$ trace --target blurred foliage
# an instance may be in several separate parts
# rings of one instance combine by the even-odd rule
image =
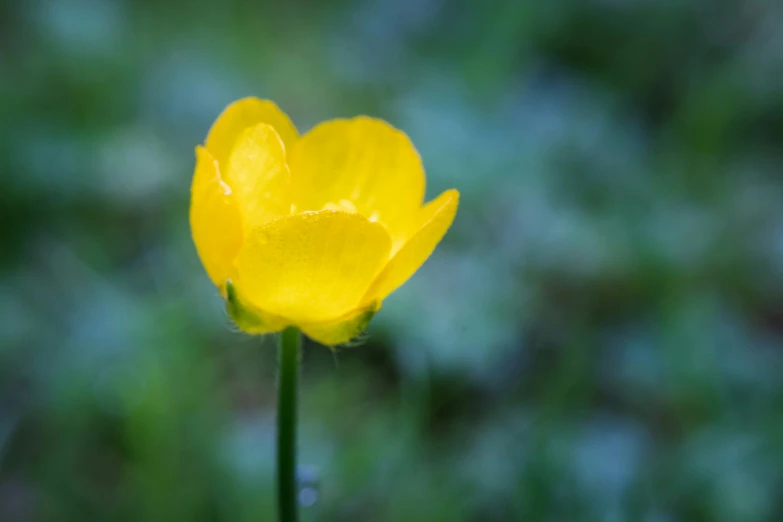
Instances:
[[[529,521],[751,522],[783,519],[783,183],[783,7],[778,0],[498,0],[490,3],[456,0],[233,2],[126,0],[7,0],[0,4],[0,245],[0,519],[4,522],[70,521],[251,522],[273,519],[274,341],[247,338],[232,329],[191,245],[186,214],[195,148],[220,110],[232,100],[250,94],[275,99],[304,131],[322,119],[363,113],[386,118],[410,134],[425,160],[430,196],[454,185],[462,191],[461,213],[443,244],[414,279],[387,301],[361,344],[335,353],[309,343],[305,348],[301,451],[309,488],[306,521]]]

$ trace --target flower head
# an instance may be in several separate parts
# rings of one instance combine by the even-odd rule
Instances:
[[[457,209],[459,193],[451,189],[424,205],[425,176],[419,155],[406,135],[383,121],[363,116],[323,122],[301,137],[288,117],[272,102],[248,97],[228,106],[211,127],[204,146],[196,147],[196,164],[191,193],[190,220],[194,242],[207,273],[226,299],[229,313],[238,326],[249,333],[271,333],[295,325],[312,338],[327,345],[342,344],[361,332],[381,305],[382,300],[402,284],[424,263],[451,225]]]

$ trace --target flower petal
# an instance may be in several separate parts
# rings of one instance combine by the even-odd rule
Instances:
[[[191,191],[190,219],[192,236],[203,265],[213,282],[221,289],[233,267],[232,263],[242,244],[242,223],[240,211],[230,187],[221,180],[216,159],[203,147],[199,146],[196,150],[196,166]]]
[[[246,128],[259,123],[266,123],[274,127],[288,150],[292,147],[298,136],[296,128],[288,117],[274,102],[253,97],[248,97],[236,101],[227,106],[214,123],[209,132],[205,143],[206,147],[218,161],[223,170],[237,138]]]
[[[259,226],[273,218],[289,214],[291,209],[290,176],[286,162],[284,145],[274,128],[267,124],[261,123],[247,128],[241,132],[229,157],[227,168],[223,171],[225,178],[236,194],[248,231]]]
[[[359,215],[338,211],[321,211],[296,214],[276,219],[252,231],[248,237],[235,262],[236,277],[232,279],[246,300],[257,308],[290,321],[294,325],[323,322],[342,317],[358,307],[360,300],[388,258],[391,242],[384,227]]]
[[[296,204],[299,210],[319,210],[329,203],[339,205],[344,201],[352,203],[358,212],[372,220],[377,220],[386,226],[395,241],[409,228],[417,210],[421,207],[425,185],[425,176],[420,157],[407,135],[381,120],[361,116],[350,120],[338,119],[319,124],[298,141],[289,155],[293,183],[297,187]]]
[[[327,346],[333,346],[346,343],[363,332],[376,312],[380,309],[380,303],[374,302],[367,306],[350,312],[349,314],[338,319],[319,323],[312,323],[300,325],[301,330],[312,339]]]
[[[392,258],[375,281],[365,296],[362,302],[369,302],[383,299],[409,279],[427,259],[450,227],[456,214],[459,197],[459,191],[452,189],[446,191],[423,207],[418,214],[418,229]]]

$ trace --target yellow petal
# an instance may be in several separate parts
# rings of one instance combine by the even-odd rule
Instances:
[[[276,219],[254,230],[250,233],[235,262],[236,276],[233,280],[240,292],[252,305],[269,313],[290,320],[292,325],[323,322],[342,317],[358,307],[360,300],[388,258],[391,241],[384,227],[359,215],[338,211],[321,211],[296,214]]]
[[[212,156],[205,148],[198,146],[196,150],[196,166],[191,191],[190,221],[193,240],[203,264],[212,281],[221,289],[232,268],[232,263],[242,244],[242,224],[240,212],[234,196],[229,186],[221,180],[216,160]]]
[[[227,169],[223,170],[225,179],[234,191],[244,217],[247,230],[251,230],[273,218],[289,214],[291,209],[290,176],[286,162],[284,145],[273,127],[263,122],[247,128],[241,132],[229,157]]]
[[[212,126],[207,137],[205,146],[218,161],[223,171],[236,140],[245,129],[258,123],[266,123],[274,127],[288,150],[292,147],[298,136],[296,128],[288,117],[274,102],[253,97],[248,97],[236,101],[227,106]]]
[[[408,230],[417,210],[421,207],[425,186],[425,177],[420,157],[407,135],[383,121],[366,117],[358,117],[350,120],[338,119],[319,124],[298,141],[289,155],[293,183],[297,190],[296,205],[299,210],[320,210],[328,204],[340,205],[343,200],[352,203],[358,212],[372,220],[382,222],[395,240]]]
[[[409,279],[431,254],[451,225],[456,213],[459,197],[458,191],[452,189],[446,191],[423,207],[418,214],[418,229],[394,256],[385,267],[365,296],[363,303],[383,299]]]
[[[374,302],[367,306],[353,311],[347,315],[337,319],[325,322],[304,324],[300,325],[301,330],[312,339],[321,343],[327,346],[333,346],[346,343],[363,332],[373,317],[380,307],[380,303]]]

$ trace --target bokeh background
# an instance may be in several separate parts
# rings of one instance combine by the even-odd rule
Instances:
[[[783,5],[777,0],[413,0],[301,1],[5,0],[0,12],[0,522],[254,522],[274,519],[274,338],[250,338],[233,329],[191,245],[187,216],[194,150],[226,103],[249,94],[276,100],[303,132],[326,118],[364,114],[382,117],[408,132],[424,157],[430,197],[451,186],[462,191],[460,213],[446,239],[418,274],[387,301],[361,342],[333,353],[310,342],[305,346],[301,420],[304,521],[453,522],[535,521],[748,522],[783,520]]]

